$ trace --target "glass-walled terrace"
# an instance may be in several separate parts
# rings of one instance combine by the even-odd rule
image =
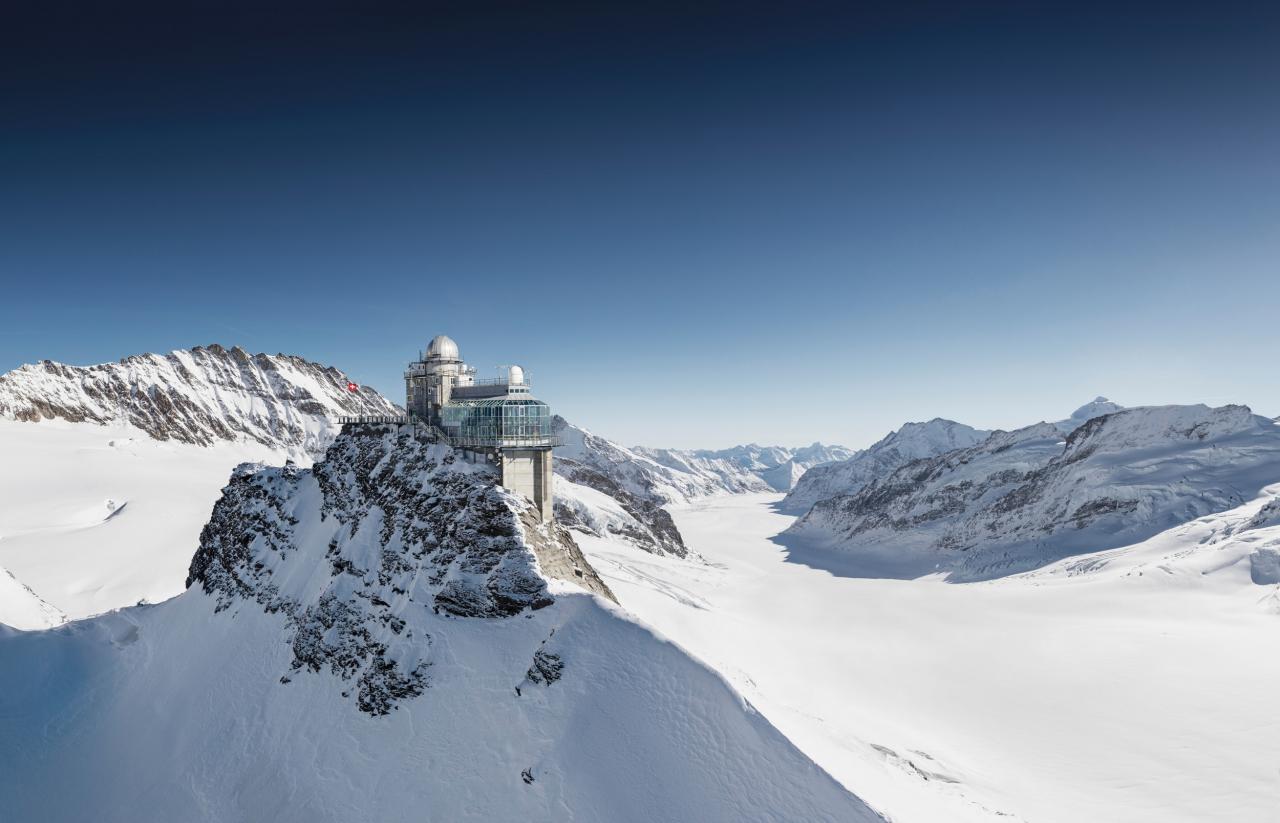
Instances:
[[[505,447],[552,445],[553,437],[549,405],[535,399],[503,397],[498,398],[452,401],[444,405],[441,411],[441,424],[455,445]]]

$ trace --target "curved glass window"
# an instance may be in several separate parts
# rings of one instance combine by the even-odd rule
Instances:
[[[535,446],[550,445],[552,440],[551,414],[547,404],[531,398],[496,398],[452,401],[444,405],[441,411],[441,422],[446,432],[458,445],[483,446]]]

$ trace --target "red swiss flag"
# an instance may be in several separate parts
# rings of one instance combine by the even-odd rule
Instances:
[[[354,393],[358,393],[359,387],[356,383],[352,382],[347,382],[347,391]]]

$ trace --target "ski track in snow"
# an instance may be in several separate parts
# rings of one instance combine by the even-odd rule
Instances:
[[[626,607],[725,674],[776,726],[845,785],[900,823],[1003,821],[1129,823],[1222,820],[1274,823],[1280,815],[1280,586],[1250,583],[1250,550],[1280,543],[1280,528],[1242,529],[1280,485],[1242,508],[1197,519],[1136,545],[1068,559],[1025,574],[990,582],[953,584],[935,575],[914,580],[846,578],[788,561],[785,549],[769,540],[792,521],[776,509],[777,494],[722,497],[671,508],[690,548],[707,562],[649,555],[619,542],[579,536],[584,551]]]

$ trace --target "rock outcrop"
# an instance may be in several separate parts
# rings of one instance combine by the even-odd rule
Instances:
[[[187,581],[215,599],[218,612],[249,601],[270,613],[285,613],[294,629],[292,671],[328,671],[355,683],[355,696],[362,710],[384,714],[399,699],[418,695],[428,682],[430,637],[416,637],[403,611],[424,608],[461,618],[506,618],[553,603],[542,574],[556,575],[613,599],[563,527],[542,524],[529,504],[500,488],[490,467],[466,462],[448,445],[420,440],[400,426],[358,426],[340,436],[313,470],[246,464],[235,472],[205,527]],[[293,564],[313,562],[298,550],[301,540],[316,541],[318,534],[327,536],[328,581],[311,576],[305,588],[290,586]]]
[[[0,780],[6,815],[16,820],[75,821],[198,820],[303,822],[419,819],[542,820],[859,821],[881,819],[800,752],[715,673],[617,608],[564,529],[542,525],[527,503],[499,487],[493,469],[466,461],[446,445],[419,440],[395,427],[366,426],[341,434],[315,467],[244,465],[234,474],[204,531],[183,593],[156,606],[134,606],[37,633],[0,627]]]

